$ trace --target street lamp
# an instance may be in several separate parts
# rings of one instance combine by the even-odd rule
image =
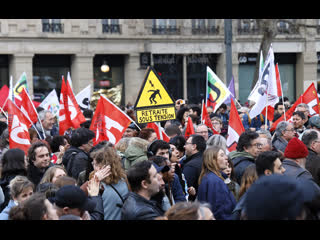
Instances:
[[[103,64],[101,66],[101,71],[105,73],[108,72],[109,72],[110,69],[109,64],[108,66],[106,61],[103,61]]]

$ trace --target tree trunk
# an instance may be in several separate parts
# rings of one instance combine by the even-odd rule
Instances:
[[[277,20],[275,19],[260,19],[262,20],[257,20],[263,34],[263,36],[258,53],[253,81],[252,84],[251,89],[253,89],[257,81],[258,81],[260,64],[260,55],[261,49],[263,55],[264,61],[267,56],[270,46],[277,33],[277,29],[276,26]]]

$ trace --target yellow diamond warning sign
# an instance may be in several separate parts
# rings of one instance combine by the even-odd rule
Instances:
[[[137,100],[134,107],[137,113],[137,123],[143,123],[161,121],[175,119],[175,103],[173,99],[168,92],[165,86],[161,81],[160,78],[152,67],[148,67],[147,71],[138,96]]]

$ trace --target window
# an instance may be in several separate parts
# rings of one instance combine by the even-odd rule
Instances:
[[[120,29],[119,20],[120,19],[102,19],[102,32],[105,33],[121,33]]]
[[[64,32],[63,25],[62,23],[61,25],[61,19],[42,19],[42,32],[49,32],[62,33]]]
[[[192,34],[217,34],[219,29],[218,28],[216,25],[216,23],[215,19],[192,19]]]
[[[260,32],[260,28],[259,28],[257,20],[253,19],[239,19],[238,22],[238,34],[255,34],[259,34]]]
[[[177,24],[176,19],[153,19],[152,28],[152,34],[179,34],[179,29],[177,28]]]

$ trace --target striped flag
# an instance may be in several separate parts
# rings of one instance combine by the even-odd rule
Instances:
[[[219,78],[210,68],[211,67],[207,66],[207,90],[206,107],[210,106],[213,108],[213,112],[217,112],[216,111],[219,107],[231,94],[229,90],[225,85]]]

